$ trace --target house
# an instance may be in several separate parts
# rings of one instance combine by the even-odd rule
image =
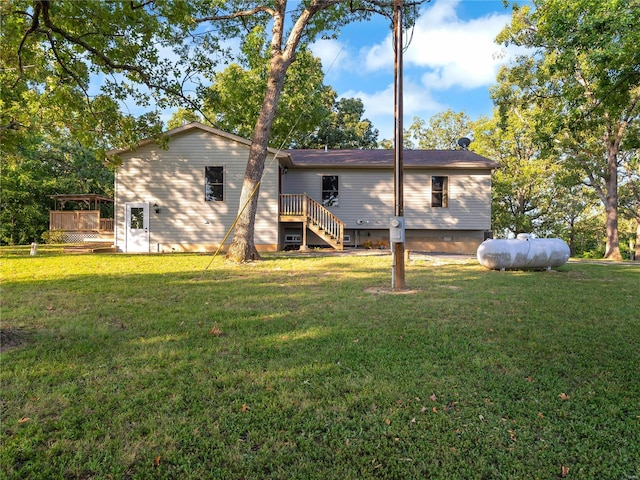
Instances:
[[[239,200],[250,144],[249,140],[195,122],[166,132],[170,140],[167,148],[163,148],[151,139],[141,142],[136,150],[122,149],[109,151],[108,156],[118,156],[121,160],[115,179],[115,244],[120,252],[212,251],[217,249],[233,225],[239,208]],[[269,149],[259,193],[259,202],[255,225],[255,245],[261,251],[316,246],[337,248],[388,246],[389,222],[394,213],[394,152],[387,150],[296,150],[280,151]],[[436,151],[406,150],[404,154],[404,213],[406,233],[406,249],[458,253],[474,253],[490,229],[491,211],[491,173],[498,163],[466,150]]]

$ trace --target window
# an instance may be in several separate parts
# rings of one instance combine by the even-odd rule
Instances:
[[[432,176],[431,191],[431,207],[448,207],[448,177],[442,176]]]
[[[322,176],[322,202],[323,206],[328,207],[335,207],[339,206],[338,183],[338,176],[334,175],[328,176]]]
[[[205,201],[223,201],[224,179],[223,167],[205,167]]]
[[[285,243],[301,243],[301,235],[297,234],[289,234],[285,235]]]
[[[144,229],[144,208],[132,207],[130,210],[130,229]]]

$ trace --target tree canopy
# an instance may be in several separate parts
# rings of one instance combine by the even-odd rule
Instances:
[[[534,0],[534,7],[514,8],[512,21],[498,37],[499,42],[527,47],[530,54],[520,56],[514,64],[504,68],[499,77],[500,86],[495,93],[496,101],[504,114],[516,101],[522,109],[534,105],[538,107],[535,120],[538,139],[560,158],[581,170],[585,184],[595,191],[606,210],[606,257],[620,259],[618,228],[618,172],[621,152],[630,147],[632,126],[640,117],[640,32],[637,27],[640,20],[640,1],[605,0],[601,1],[577,0],[568,3],[560,0]]]
[[[459,148],[457,141],[461,138],[468,136],[471,131],[471,121],[468,115],[464,112],[455,112],[450,109],[430,117],[428,124],[422,119],[416,117],[410,126],[405,132],[405,136],[412,147],[415,147],[411,139],[417,140],[417,148],[422,149],[455,149]]]
[[[113,196],[114,180],[113,170],[105,167],[103,159],[97,159],[92,150],[86,148],[68,136],[48,135],[44,133],[38,136],[34,135],[24,136],[22,142],[12,151],[4,151],[0,159],[0,166],[2,173],[2,187],[0,191],[0,244],[22,244],[41,241],[46,230],[49,217],[50,195],[70,193],[93,193],[108,196]]]
[[[212,68],[214,55],[219,50],[208,34],[185,43],[194,27],[180,3],[92,2],[75,2],[35,0],[14,0],[0,5],[3,22],[0,53],[3,66],[0,76],[3,86],[0,95],[1,102],[0,131],[3,150],[13,149],[27,135],[39,132],[62,132],[85,145],[91,145],[102,151],[115,145],[133,145],[142,137],[157,135],[163,130],[158,109],[189,100],[184,90],[185,82],[191,74],[188,63],[194,61],[202,62],[202,68]],[[122,102],[132,101],[149,109],[139,117],[121,111]],[[96,80],[101,83],[100,89],[95,88]]]
[[[479,119],[474,126],[474,135],[473,150],[497,161],[500,165],[493,175],[492,184],[492,227],[500,235],[515,235],[519,233],[541,233],[550,206],[552,191],[551,185],[556,167],[548,157],[543,156],[532,138],[533,131],[527,124],[528,119],[513,112],[506,122],[500,122],[498,117]]]
[[[342,98],[333,102],[332,108],[328,115],[323,118],[318,127],[297,141],[292,147],[299,148],[318,148],[341,149],[369,149],[377,147],[378,130],[373,125],[370,120],[363,118],[364,112],[364,105],[361,99],[355,98]]]
[[[263,27],[257,27],[244,39],[239,60],[213,76],[213,85],[204,93],[203,110],[206,119],[218,128],[250,139],[266,92],[268,71],[268,50]],[[330,110],[336,95],[333,89],[323,84],[324,78],[321,61],[303,46],[296,56],[296,60],[289,69],[283,86],[281,95],[273,121],[269,145],[276,148],[294,145],[316,128],[324,118],[330,115]]]
[[[324,85],[324,75],[321,63],[308,49],[302,48],[287,74],[273,124],[269,145],[276,148],[376,148],[378,132],[368,119],[363,119],[364,105],[360,99],[346,98],[337,99],[337,94],[331,87]],[[198,114],[181,108],[174,114],[169,122],[171,128],[195,120],[204,122],[221,129],[246,138],[251,137],[257,113],[261,106],[265,94],[267,70],[266,58],[267,54],[261,28],[257,29],[254,35],[249,35],[242,47],[242,56],[235,62],[213,76],[214,84],[204,92],[203,106],[204,118]]]

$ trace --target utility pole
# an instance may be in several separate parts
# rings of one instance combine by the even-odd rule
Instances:
[[[403,0],[394,0],[394,45],[395,49],[394,78],[395,95],[394,108],[395,127],[394,136],[395,161],[394,170],[394,216],[391,220],[390,231],[390,237],[392,249],[392,289],[396,291],[405,289],[405,235],[403,189],[403,65],[403,23],[402,19],[403,7]]]

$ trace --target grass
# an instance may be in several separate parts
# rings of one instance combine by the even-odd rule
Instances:
[[[27,249],[3,249],[2,254],[2,326],[5,346],[1,361],[1,479],[154,479],[158,478],[391,479],[637,479],[640,475],[640,273],[638,266],[571,263],[551,272],[489,272],[473,262],[412,261],[406,265],[409,293],[389,294],[390,257],[317,257],[271,256],[253,265],[237,267],[217,259],[196,255],[131,256],[63,255],[49,248],[30,258]]]

